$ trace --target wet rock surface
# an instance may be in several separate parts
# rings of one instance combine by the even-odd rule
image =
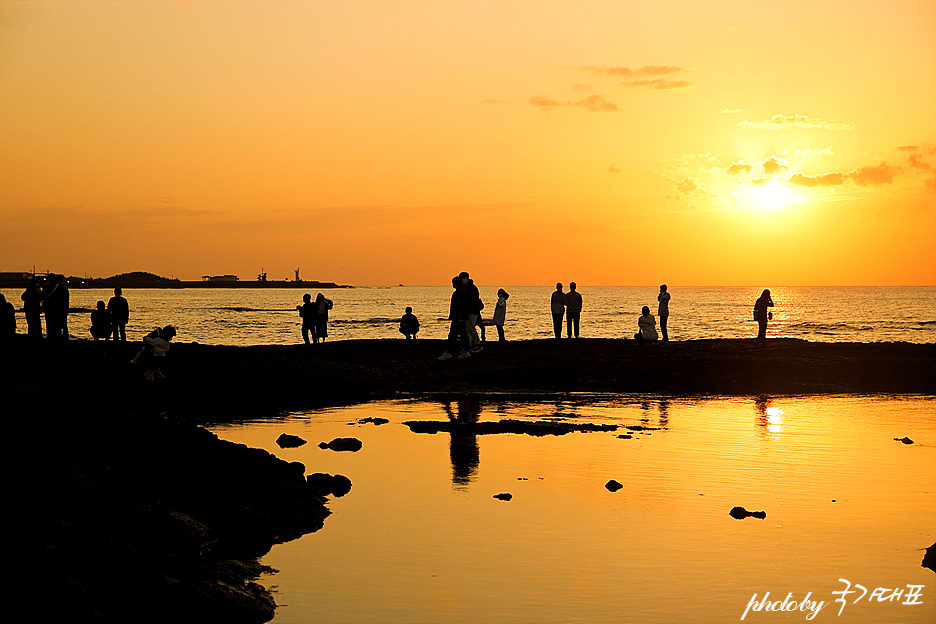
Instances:
[[[761,519],[766,519],[766,512],[762,511],[749,511],[740,506],[735,506],[730,510],[729,515],[736,519],[741,520],[750,517]]]
[[[361,441],[355,438],[336,438],[329,442],[323,442],[318,445],[320,449],[328,449],[341,452],[355,452],[361,449],[363,445]]]
[[[284,433],[276,439],[276,444],[281,448],[295,448],[306,444],[308,442],[300,437]]]

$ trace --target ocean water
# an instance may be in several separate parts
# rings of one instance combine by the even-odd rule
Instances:
[[[768,337],[790,337],[823,342],[893,342],[931,343],[936,341],[936,287],[771,287],[774,320],[768,326]],[[178,341],[223,345],[290,344],[301,343],[300,322],[296,309],[305,291],[297,289],[127,289],[123,292],[132,309],[127,338],[139,339],[154,327],[171,324],[179,329]],[[445,338],[448,330],[447,318],[451,287],[409,287],[399,286],[324,290],[324,294],[334,302],[329,324],[329,340],[401,338],[397,326],[406,306],[412,306],[421,324],[420,337]],[[763,287],[671,287],[669,330],[671,340],[754,337],[757,333],[751,309]],[[642,305],[657,313],[657,287],[579,287],[584,303],[581,322],[581,337],[618,338],[633,336]],[[553,287],[504,287],[509,294],[505,329],[508,339],[528,340],[553,336],[549,302]],[[71,290],[70,335],[82,339],[89,339],[90,315],[98,300],[107,301],[113,293],[108,290]],[[491,319],[498,286],[478,286],[486,306],[481,317]],[[2,289],[8,301],[19,307],[21,290]],[[17,311],[18,332],[26,332],[24,315]],[[487,329],[496,338],[494,327]]]
[[[208,425],[221,438],[265,449],[287,461],[302,461],[307,471],[346,475],[354,484],[349,494],[327,502],[333,512],[320,531],[275,547],[262,560],[279,571],[260,580],[274,590],[278,608],[273,623],[475,624],[479,622],[557,624],[683,623],[718,624],[740,621],[752,597],[820,601],[825,605],[811,621],[809,611],[748,613],[743,622],[930,623],[936,621],[936,575],[920,565],[926,547],[936,542],[936,406],[932,397],[775,397],[680,400],[627,396],[592,398],[580,396],[540,402],[511,402],[492,397],[466,397],[456,402],[398,401],[297,413],[239,424]],[[448,421],[452,418],[485,421],[506,418],[620,425],[620,430],[558,436],[435,434],[413,433],[403,422],[414,420]],[[318,442],[350,436],[360,439],[364,448],[354,453],[319,449]],[[305,446],[281,450],[274,441],[283,432],[308,440]],[[728,512],[735,506],[766,513],[766,518],[733,519]],[[880,588],[903,591],[900,599],[879,600]],[[834,602],[847,587],[842,578],[851,584],[846,604]],[[367,417],[387,418],[387,425],[361,423]],[[604,487],[611,478],[624,486],[614,493]],[[908,600],[909,586],[919,586],[919,598]],[[914,440],[910,446],[893,439],[904,435]],[[493,498],[510,492],[510,502]]]

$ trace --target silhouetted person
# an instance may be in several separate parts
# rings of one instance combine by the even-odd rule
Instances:
[[[41,316],[42,294],[38,278],[34,277],[29,281],[27,288],[21,296],[22,301],[27,323],[27,333],[30,338],[37,339],[42,337]]]
[[[670,295],[667,291],[667,286],[664,284],[660,286],[660,292],[658,295],[659,306],[658,310],[658,314],[660,321],[660,328],[662,335],[662,341],[668,341],[667,325],[668,315],[669,315],[668,304],[670,300]]]
[[[129,306],[127,301],[122,295],[122,290],[119,286],[114,289],[114,295],[107,304],[107,308],[111,315],[111,320],[113,324],[113,340],[126,341],[125,327],[129,320]]]
[[[642,307],[642,315],[638,320],[638,325],[639,331],[633,336],[640,344],[654,342],[659,338],[656,329],[656,325],[654,317],[650,314],[650,310],[648,306]]]
[[[46,318],[47,338],[54,340],[68,340],[67,318],[70,304],[68,289],[65,284],[64,275],[55,275],[44,291],[42,307]]]
[[[480,294],[478,288],[470,278],[469,273],[463,271],[459,275],[466,287],[466,291],[468,303],[468,314],[466,325],[468,339],[471,352],[476,353],[482,350],[481,341],[478,335],[476,328],[479,322],[480,313],[484,306],[480,298]]]
[[[400,321],[399,331],[405,336],[407,340],[416,338],[419,330],[419,322],[416,316],[412,312],[412,307],[406,307],[405,312]]]
[[[96,342],[100,338],[107,340],[110,336],[113,329],[112,319],[110,311],[106,309],[104,301],[98,301],[96,310],[91,313],[91,325],[90,332]]]
[[[325,298],[322,293],[318,293],[315,304],[317,306],[315,326],[315,334],[313,340],[317,343],[320,339],[323,344],[327,336],[328,313],[333,307],[333,302],[329,299]]]
[[[505,341],[504,325],[506,316],[506,304],[509,294],[502,288],[497,291],[498,298],[493,315],[493,324],[496,326],[498,334],[498,340],[501,342]]]
[[[566,295],[566,310],[567,332],[567,337],[579,338],[579,330],[580,316],[582,308],[582,295],[575,290],[577,286],[575,282],[570,282],[569,286],[570,290]]]
[[[469,298],[467,292],[467,281],[457,275],[452,280],[453,292],[450,303],[450,311],[448,319],[451,323],[446,346],[446,351],[437,359],[446,361],[456,355],[460,359],[465,359],[471,355],[467,332],[467,321],[469,313]]]
[[[15,309],[12,303],[8,302],[3,294],[0,294],[0,336],[4,340],[10,340],[16,333]]]
[[[311,302],[311,294],[303,294],[303,304],[296,307],[302,320],[302,325],[301,332],[305,344],[309,346],[310,342],[309,336],[311,332],[314,337],[318,305]]]
[[[566,302],[566,295],[562,292],[562,283],[556,283],[556,290],[552,293],[551,298],[550,306],[553,319],[553,326],[555,338],[560,340],[562,331],[562,324]]]
[[[768,320],[772,320],[772,313],[766,308],[774,307],[774,303],[771,298],[770,291],[765,289],[755,303],[754,308],[754,320],[758,322],[758,334],[755,342],[756,346],[766,346],[766,332]]]
[[[165,361],[165,357],[170,345],[171,340],[176,336],[176,329],[171,326],[155,329],[143,338],[144,347],[131,362],[142,364],[144,371],[144,377],[152,382],[155,378],[164,378],[165,376],[161,371],[161,367]]]

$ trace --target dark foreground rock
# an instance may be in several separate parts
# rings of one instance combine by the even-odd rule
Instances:
[[[294,435],[283,433],[276,440],[276,444],[281,448],[296,448],[306,444],[306,440]]]
[[[328,449],[340,452],[356,452],[362,448],[362,442],[355,438],[336,438],[328,442],[323,442],[318,445],[320,449]]]
[[[926,548],[924,557],[920,566],[928,568],[936,572],[936,542],[934,544]]]
[[[155,418],[121,415],[102,409],[93,395],[64,397],[35,388],[9,389],[3,404],[22,408],[8,414],[0,491],[4,503],[3,574],[7,602],[4,613],[29,614],[10,621],[63,622],[268,622],[276,608],[271,593],[255,581],[266,568],[257,561],[271,546],[319,529],[329,512],[320,493],[306,482],[303,464],[283,462],[267,452],[223,441],[202,427]]]
[[[615,492],[623,488],[623,485],[619,482],[611,478],[605,485],[606,489],[612,492]]]

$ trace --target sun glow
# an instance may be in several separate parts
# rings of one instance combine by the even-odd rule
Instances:
[[[799,203],[800,198],[795,190],[778,180],[772,180],[763,185],[751,185],[744,194],[745,204],[760,211],[774,211],[787,206]]]

